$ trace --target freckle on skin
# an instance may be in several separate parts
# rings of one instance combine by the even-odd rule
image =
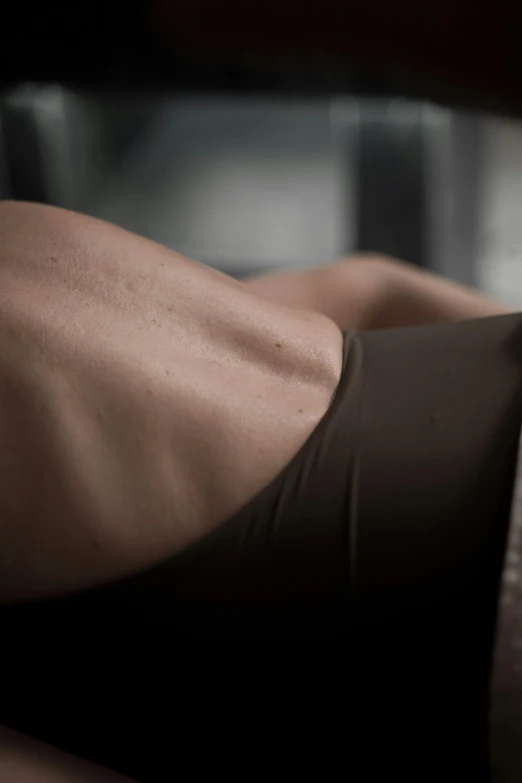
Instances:
[[[95,539],[93,539],[91,543],[92,543],[92,545],[95,550],[99,550],[101,549],[101,545],[99,541]]]
[[[300,413],[303,413],[304,412],[303,409],[298,409],[299,414]]]
[[[280,348],[282,347],[281,343],[276,343],[276,347]]]
[[[259,395],[256,395],[258,399],[262,399],[262,395],[258,394]]]

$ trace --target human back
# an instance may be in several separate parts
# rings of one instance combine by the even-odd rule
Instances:
[[[327,410],[339,381],[342,339],[338,328],[324,315],[268,302],[227,276],[186,259],[157,244],[100,221],[48,206],[4,202],[0,203],[0,396],[0,450],[4,476],[0,492],[1,526],[0,599],[9,601],[81,589],[138,570],[174,554],[224,521],[269,483],[300,448]]]

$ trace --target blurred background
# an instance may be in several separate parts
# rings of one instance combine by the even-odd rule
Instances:
[[[239,277],[257,272],[319,264],[359,249],[386,252],[479,288],[522,308],[522,221],[519,216],[522,191],[522,125],[506,116],[411,98],[396,74],[370,79],[359,65],[356,79],[340,79],[338,69],[300,68],[290,62],[266,80],[261,66],[220,70],[212,64],[212,52],[203,64],[188,67],[163,52],[161,61],[152,62],[158,43],[138,12],[125,20],[113,18],[112,29],[121,31],[105,54],[89,61],[89,51],[76,57],[72,42],[49,61],[49,33],[46,39],[47,60],[17,70],[6,57],[3,64],[13,72],[0,92],[0,197],[52,203],[106,219],[173,248],[186,255]],[[90,10],[82,24],[102,19]]]

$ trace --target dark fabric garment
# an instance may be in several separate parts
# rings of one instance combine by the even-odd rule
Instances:
[[[522,410],[522,317],[514,315],[460,323],[372,333],[363,336],[364,376],[356,562],[359,670],[365,670],[374,699],[367,699],[366,682],[358,704],[359,730],[363,737],[379,737],[380,753],[368,757],[381,773],[384,756],[390,768],[413,779],[416,766],[419,780],[489,780],[487,728],[489,681],[499,578],[509,518]]]
[[[508,521],[522,411],[522,315],[513,315],[453,324],[346,335],[342,378],[333,404],[305,445],[276,480],[219,529],[158,567],[109,586],[58,600],[1,608],[4,670],[0,720],[11,726],[144,781],[170,781],[190,762],[192,773],[245,774],[244,757],[268,774],[309,774],[313,755],[320,755],[323,775],[351,774],[354,781],[374,780],[383,775],[404,780],[488,780],[488,687],[499,579]],[[258,641],[256,645],[222,644],[233,641]]]

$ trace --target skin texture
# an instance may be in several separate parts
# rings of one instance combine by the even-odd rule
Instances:
[[[269,303],[236,281],[108,224],[50,207],[4,202],[0,206],[0,429],[1,508],[0,597],[4,602],[55,594],[97,584],[165,559],[226,519],[271,481],[303,444],[329,406],[340,376],[342,339],[338,328],[323,315]]]
[[[344,331],[352,329],[365,330],[447,322],[483,317],[510,312],[509,306],[485,297],[481,293],[395,259],[377,255],[360,254],[309,271],[280,273],[250,278],[246,284],[260,295],[282,304],[313,309],[329,317]]]
[[[361,329],[470,318],[502,312],[504,308],[478,294],[391,260],[362,256],[303,273],[285,273],[241,283],[104,222],[50,207],[4,202],[0,206],[0,404],[0,457],[3,480],[0,486],[0,601],[14,601],[60,593],[102,583],[160,562],[227,519],[275,477],[301,447],[327,409],[340,377],[342,339],[339,329]]]
[[[340,377],[341,329],[373,328],[476,317],[506,310],[476,293],[391,260],[375,256],[355,257],[306,272],[284,273],[239,283],[156,245],[100,221],[48,207],[6,202],[0,204],[0,467],[0,598],[6,602],[64,592],[102,582],[169,556],[228,517],[276,475],[304,442],[328,407]],[[0,777],[12,783],[76,783],[123,783],[123,778],[12,732],[0,728]]]

